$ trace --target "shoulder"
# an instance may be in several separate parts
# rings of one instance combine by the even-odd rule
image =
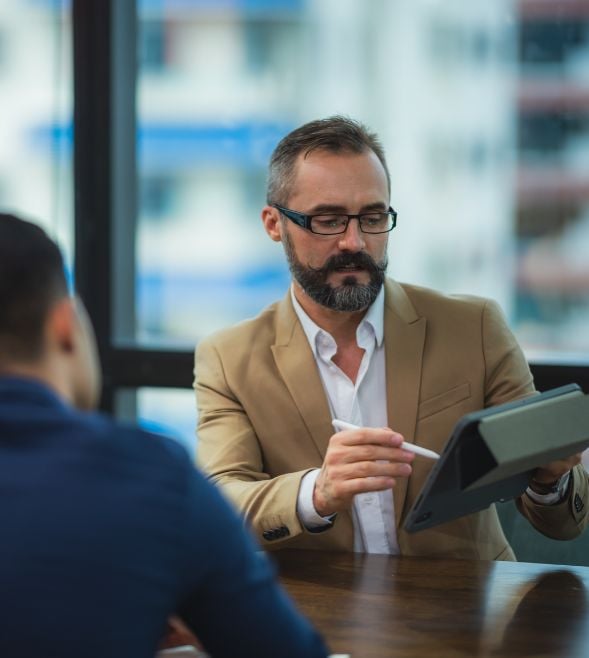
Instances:
[[[276,327],[280,316],[288,302],[287,298],[270,305],[260,312],[256,317],[244,320],[232,326],[218,331],[202,339],[196,347],[196,357],[211,350],[223,353],[229,350],[233,354],[244,351],[249,352],[253,347],[273,344],[276,333]]]
[[[484,297],[467,294],[447,294],[434,289],[405,283],[398,284],[416,307],[427,309],[432,307],[451,308],[481,308],[493,301]]]
[[[506,318],[497,302],[488,298],[473,295],[459,294],[446,294],[429,288],[387,280],[387,294],[385,300],[388,323],[399,317],[406,324],[425,320],[429,338],[437,337],[457,345],[471,345],[492,342],[515,344],[515,339],[510,329]]]
[[[191,459],[186,449],[176,440],[165,435],[147,431],[135,425],[120,422],[100,413],[75,412],[73,419],[72,427],[76,429],[84,448],[93,453],[97,457],[101,456],[108,459],[119,460],[122,465],[125,461],[140,465],[147,466],[152,464],[159,468],[184,469],[191,465]]]
[[[417,316],[421,317],[444,316],[448,314],[455,315],[479,317],[486,313],[493,315],[503,315],[500,307],[494,300],[485,297],[467,294],[446,294],[430,288],[404,283],[398,283],[394,281],[387,281],[387,301],[394,307],[404,300],[413,308]]]

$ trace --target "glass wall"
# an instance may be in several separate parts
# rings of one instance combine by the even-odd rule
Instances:
[[[517,277],[514,283],[515,327],[529,354],[555,356],[572,352],[580,354],[586,359],[589,346],[589,204],[589,6],[584,2],[552,3],[521,1],[518,37],[519,81],[517,98],[518,162],[516,223]]]
[[[385,142],[393,178],[392,204],[399,211],[399,225],[390,241],[391,275],[456,293],[486,294],[499,300],[530,356],[589,352],[589,271],[585,254],[589,247],[589,84],[587,80],[589,16],[580,3],[569,3],[568,14],[551,2],[505,0],[477,4],[466,0],[435,1],[291,0],[176,1],[140,3],[139,154],[140,178],[140,219],[137,239],[139,339],[151,342],[171,341],[192,344],[209,332],[253,314],[284,293],[288,280],[280,247],[267,240],[258,217],[264,201],[265,167],[272,148],[285,132],[306,120],[339,112],[360,119],[379,132]]]
[[[174,438],[184,445],[190,454],[195,455],[195,430],[196,406],[194,393],[187,389],[142,388],[137,390],[137,407],[142,425],[145,429]]]
[[[117,390],[114,412],[118,419],[132,424],[138,422],[145,430],[173,438],[183,445],[191,456],[195,456],[196,443],[195,438],[195,397],[193,391],[189,389],[153,387],[127,388],[121,388]]]
[[[306,9],[302,1],[274,2],[176,2],[141,4],[140,39],[141,66],[138,87],[139,124],[140,212],[137,239],[138,285],[137,295],[139,339],[154,343],[174,341],[191,345],[213,330],[258,312],[265,304],[283,294],[288,280],[279,252],[265,239],[257,216],[264,198],[265,164],[278,138],[297,123],[303,99],[297,97],[304,87],[303,52]]]
[[[77,183],[98,191],[91,201],[106,200],[95,220],[106,228],[99,249],[83,212],[75,220],[95,241],[80,239],[78,263],[103,265],[104,278],[90,266],[91,291],[107,291],[94,308],[105,352],[107,407],[156,431],[170,434],[194,450],[195,404],[191,390],[159,386],[189,386],[191,349],[205,334],[254,314],[286,292],[289,279],[281,248],[266,237],[258,215],[264,203],[266,166],[271,150],[286,132],[305,121],[339,112],[360,119],[378,132],[384,141],[392,174],[392,202],[400,217],[390,241],[390,275],[450,292],[488,295],[501,302],[532,363],[555,362],[556,379],[568,378],[567,363],[586,380],[589,353],[589,5],[585,0],[286,0],[136,0],[139,35],[137,99],[138,217],[120,210],[134,206],[133,181],[114,176],[110,152],[77,160]],[[0,4],[0,209],[27,215],[43,224],[64,248],[69,268],[73,259],[72,106],[71,0],[13,0]],[[74,22],[95,40],[76,62],[78,72],[97,71],[105,75],[85,76],[106,93],[81,97],[87,101],[111,100],[112,80],[133,94],[127,70],[116,55],[134,56],[131,38],[116,11],[132,23],[135,0],[108,2],[79,0]],[[87,131],[124,156],[124,142],[111,141],[108,110],[82,113]],[[129,201],[109,210],[115,179]],[[131,302],[113,304],[113,292],[134,288]],[[111,44],[106,36],[111,8],[118,31]],[[117,97],[114,106],[125,121],[128,98]],[[127,334],[114,336],[111,325],[127,327]],[[111,268],[121,275],[105,284]],[[186,350],[171,355],[170,345]]]
[[[73,208],[71,146],[72,85],[71,38],[71,19],[65,2],[33,0],[13,0],[0,4],[0,180],[0,207],[2,211],[16,213],[43,225],[64,249],[67,262],[70,269],[73,256]]]
[[[285,293],[289,279],[281,248],[266,237],[258,215],[264,202],[266,166],[271,151],[282,135],[304,121],[338,112],[356,117],[378,131],[386,145],[393,181],[392,202],[400,217],[390,242],[390,274],[395,277],[452,292],[489,295],[501,302],[531,361],[589,363],[589,76],[589,6],[581,0],[495,0],[488,2],[456,0],[136,0],[139,33],[137,101],[138,219],[134,243],[136,328],[136,346],[191,348],[206,334],[254,314]],[[73,258],[71,1],[65,0],[16,0],[0,3],[0,207],[39,220],[64,247],[69,268]],[[195,420],[192,392],[142,388],[136,398],[140,418],[171,429],[192,445]]]
[[[285,293],[289,279],[280,247],[265,236],[259,216],[265,195],[265,170],[270,152],[282,135],[304,121],[337,113],[360,119],[378,132],[385,143],[392,175],[392,204],[399,212],[398,226],[390,240],[390,275],[452,293],[481,294],[499,300],[530,359],[587,359],[589,352],[589,142],[589,14],[583,2],[432,0],[224,0],[139,2],[140,60],[138,91],[140,211],[136,246],[138,339],[144,343],[194,345],[203,335],[254,314]]]

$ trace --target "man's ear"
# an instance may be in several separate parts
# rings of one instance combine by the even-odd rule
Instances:
[[[66,297],[53,304],[49,311],[46,323],[46,339],[51,347],[63,352],[71,353],[75,349],[76,331],[76,323],[75,310],[73,306],[73,301],[70,297]]]
[[[279,211],[274,207],[266,205],[262,210],[261,216],[266,232],[273,241],[280,242],[282,241],[282,224]]]

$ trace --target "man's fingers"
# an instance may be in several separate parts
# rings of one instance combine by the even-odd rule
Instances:
[[[345,430],[337,433],[332,436],[331,441],[343,445],[351,446],[356,445],[369,444],[399,447],[404,439],[402,435],[387,428],[361,428],[356,430]]]
[[[381,434],[377,435],[382,442],[374,444],[374,435],[364,434],[350,438],[343,435],[348,434],[364,433],[364,430],[343,432],[333,436],[328,449],[325,460],[326,464],[352,463],[372,460],[389,461],[411,463],[415,457],[414,453],[404,450],[400,446],[403,439],[402,435],[385,430],[375,430]]]
[[[415,456],[415,454],[397,447],[390,447],[368,444],[353,446],[340,446],[331,451],[330,458],[337,463],[351,463],[374,460],[411,463]]]
[[[351,504],[354,494],[391,489],[398,478],[408,478],[412,471],[410,464],[416,455],[399,447],[403,440],[403,435],[386,428],[362,428],[357,430],[347,430],[336,433],[331,438],[321,471],[316,480],[313,498],[313,502],[318,513],[325,516],[346,508]]]
[[[411,467],[408,463],[390,462],[363,461],[345,464],[341,464],[331,469],[330,475],[333,480],[345,481],[360,478],[369,478],[384,477],[388,478],[409,477],[412,471]]]
[[[358,494],[371,492],[382,491],[393,488],[397,482],[394,478],[386,477],[372,477],[370,478],[361,478],[346,480],[339,483],[338,490],[338,497],[344,498],[351,497]]]

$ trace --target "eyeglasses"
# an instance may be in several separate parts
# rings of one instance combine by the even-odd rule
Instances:
[[[274,204],[273,205],[279,212],[296,224],[316,234],[325,235],[335,235],[345,233],[351,219],[358,219],[360,230],[365,233],[378,234],[389,232],[396,226],[397,212],[391,207],[385,212],[376,211],[357,214],[329,213],[310,215],[302,213]]]

